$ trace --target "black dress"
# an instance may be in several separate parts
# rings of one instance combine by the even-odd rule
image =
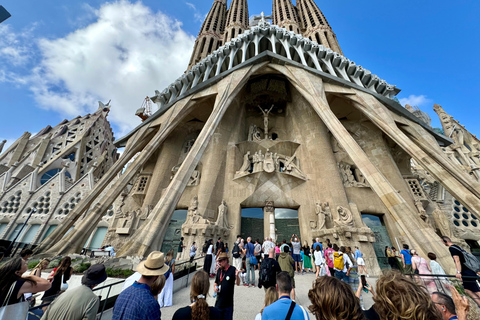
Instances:
[[[22,301],[23,299],[23,293],[18,299],[17,297],[20,289],[25,282],[25,280],[23,279],[19,279],[15,284],[14,289],[7,304],[8,305],[14,304]],[[9,285],[6,289],[5,291],[0,292],[0,302],[2,306],[4,302],[9,291],[11,287],[11,285]]]
[[[190,306],[186,306],[188,307],[181,308],[176,311],[173,316],[172,320],[175,320],[192,319],[192,309]],[[209,307],[210,312],[209,313],[209,319],[212,320],[220,319],[222,318],[222,314],[220,310],[214,307]]]
[[[60,293],[60,291],[62,280],[62,275],[63,277],[63,283],[65,283],[70,279],[71,273],[71,267],[68,267],[64,273],[64,274],[60,273],[60,272],[55,275],[52,282],[51,288],[46,291],[45,292],[42,298],[42,301],[45,302],[53,301],[58,293]]]

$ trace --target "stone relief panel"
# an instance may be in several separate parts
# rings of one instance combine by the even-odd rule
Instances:
[[[311,226],[314,230],[319,230],[327,227],[326,226],[327,219],[331,219],[331,210],[328,202],[326,202],[316,201],[315,206],[315,213],[317,217],[317,221],[315,222],[312,221]]]
[[[349,209],[346,208],[341,206],[337,206],[337,209],[338,217],[335,221],[335,226],[339,227],[344,226],[348,226],[352,227],[354,226],[353,217]]]
[[[344,162],[337,163],[345,187],[369,187],[369,185],[364,176],[359,169],[349,164]]]
[[[187,184],[187,187],[192,186],[197,186],[200,182],[200,177],[201,175],[199,170],[194,170]],[[177,164],[179,165],[174,166],[171,171],[172,175],[171,174],[170,180],[172,180],[175,176],[179,169],[181,165],[182,164]]]

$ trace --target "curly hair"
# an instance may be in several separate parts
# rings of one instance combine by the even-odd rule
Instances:
[[[200,270],[192,277],[190,296],[192,302],[195,302],[192,307],[192,320],[208,320],[210,312],[208,304],[206,301],[206,298],[208,294],[210,285],[209,279],[209,275],[204,271]]]
[[[374,309],[382,320],[395,320],[399,319],[420,320],[432,320],[436,319],[441,320],[442,316],[431,299],[426,288],[418,284],[414,281],[406,277],[397,271],[388,271],[377,280],[376,287],[376,294],[373,299],[374,301]]]
[[[349,285],[334,277],[325,276],[317,278],[312,289],[309,289],[308,296],[312,304],[309,308],[311,312],[315,314],[317,320],[364,320],[365,318],[361,309],[360,302]]]

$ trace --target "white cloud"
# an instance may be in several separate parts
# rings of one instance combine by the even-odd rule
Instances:
[[[32,25],[30,28],[26,28],[16,34],[8,24],[0,25],[0,72],[7,73],[3,70],[7,69],[7,65],[20,66],[25,65],[30,60],[33,43],[29,41],[32,37],[32,32],[36,25]]]
[[[207,13],[203,14],[198,10],[194,4],[189,2],[185,2],[185,3],[188,7],[194,11],[194,21],[200,23],[201,25],[204,21],[207,15]]]
[[[133,4],[124,0],[104,5],[95,11],[96,21],[60,39],[40,39],[39,44],[41,60],[38,66],[33,69],[33,74],[29,77],[30,89],[34,94],[35,99],[43,108],[56,111],[65,116],[74,116],[94,111],[98,108],[97,99],[106,102],[112,99],[109,120],[119,126],[120,132],[116,132],[117,138],[131,130],[139,121],[134,113],[141,105],[146,95],[152,96],[157,88],[161,91],[182,74],[187,66],[195,39],[182,30],[181,23],[160,12],[155,13],[139,2]]]
[[[427,105],[431,103],[432,102],[429,98],[428,100],[425,95],[411,95],[406,98],[403,98],[399,99],[401,105],[405,106],[407,104],[413,106],[417,106],[419,107]]]

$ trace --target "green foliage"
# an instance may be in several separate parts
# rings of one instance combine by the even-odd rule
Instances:
[[[82,273],[88,269],[91,265],[91,263],[87,262],[85,263],[81,262],[83,263],[78,264],[73,267],[73,271],[76,273]]]
[[[48,269],[50,269],[55,268],[59,266],[61,260],[59,259],[55,259],[57,260],[52,260],[49,264],[47,268]]]
[[[106,271],[108,277],[115,277],[122,278],[126,278],[130,276],[135,272],[129,269],[121,269],[107,268]]]
[[[41,261],[39,260],[31,260],[29,261],[28,262],[28,268],[29,270],[32,269],[37,266],[37,264]]]

